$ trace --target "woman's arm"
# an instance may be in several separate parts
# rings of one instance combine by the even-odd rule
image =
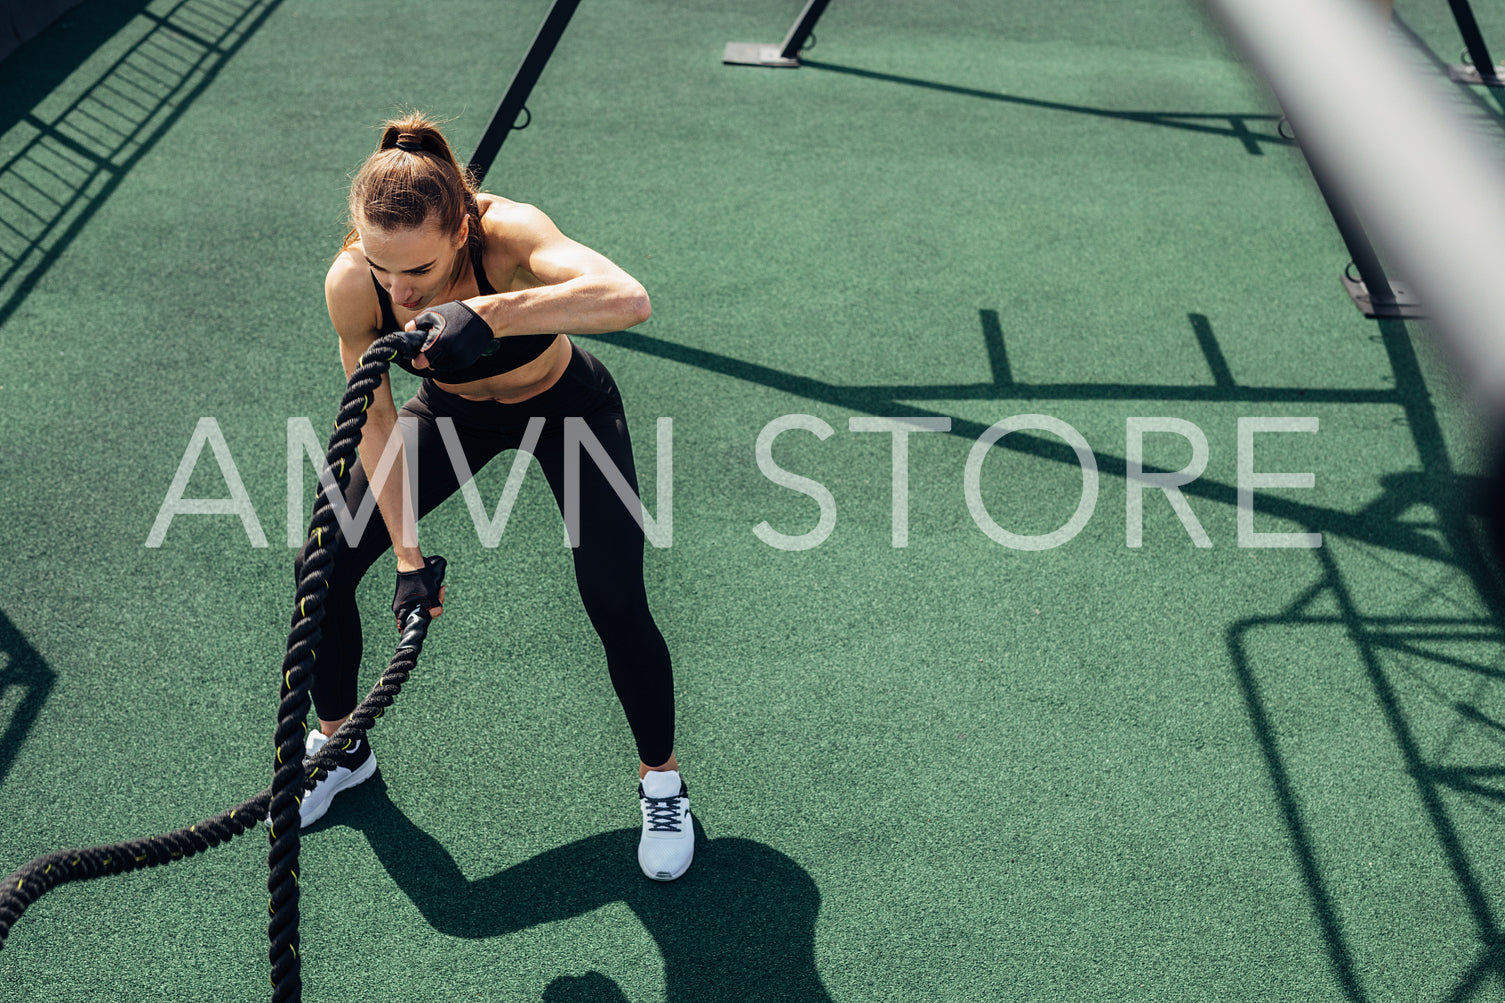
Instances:
[[[416,500],[409,498],[405,448],[401,434],[397,433],[397,412],[388,376],[384,375],[369,406],[358,449],[362,465],[376,492],[378,508],[392,540],[399,573],[420,570],[425,563],[416,536]],[[325,282],[326,305],[339,338],[341,360],[348,379],[359,366],[362,356],[379,335],[371,322],[375,306],[368,270],[347,251],[331,267]],[[385,477],[377,482],[383,458],[390,446],[395,450]]]
[[[465,302],[492,328],[497,337],[542,333],[599,334],[623,329],[644,322],[652,312],[648,296],[642,285],[605,256],[563,235],[545,213],[530,205],[497,199],[488,207],[483,222],[489,258],[518,263],[544,284],[536,287],[478,297]]]

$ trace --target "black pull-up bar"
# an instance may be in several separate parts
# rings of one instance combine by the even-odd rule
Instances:
[[[521,126],[514,126],[519,114],[525,112],[527,100],[578,5],[580,0],[555,0],[510,83],[504,96],[479,141],[468,166],[478,184],[484,177],[508,133],[515,128],[526,128],[532,116]]]
[[[806,4],[782,42],[778,46],[756,43],[728,43],[724,51],[723,64],[752,65],[775,67],[796,67],[800,66],[799,53],[811,36],[816,23],[830,0],[807,0]]]

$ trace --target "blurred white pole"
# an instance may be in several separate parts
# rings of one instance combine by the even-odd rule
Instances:
[[[1439,85],[1413,70],[1373,4],[1359,0],[1206,0],[1208,6],[1273,90],[1306,153],[1323,176],[1342,189],[1385,260],[1414,287],[1460,376],[1497,428],[1505,419],[1505,237],[1505,156],[1469,131],[1464,119],[1433,89]]]

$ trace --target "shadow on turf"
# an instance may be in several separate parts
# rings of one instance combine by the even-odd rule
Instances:
[[[1379,404],[1406,408],[1414,423],[1422,418],[1409,407],[1403,377],[1397,372],[1395,389],[1272,387],[1237,383],[1204,314],[1187,314],[1199,350],[1207,361],[1214,383],[1191,385],[1021,382],[1013,377],[996,310],[979,310],[980,325],[992,375],[985,381],[916,385],[841,385],[807,377],[703,349],[624,330],[591,337],[595,340],[843,409],[894,418],[947,417],[951,422],[949,434],[975,442],[989,428],[985,424],[910,403],[927,399],[1015,401],[1108,400],[1183,401],[1261,404]],[[1253,502],[1261,514],[1298,523],[1311,532],[1331,534],[1434,560],[1449,559],[1448,550],[1421,527],[1328,508],[1257,491]],[[994,448],[1078,466],[1076,452],[1060,438],[1017,430],[996,441]],[[1234,508],[1238,503],[1238,487],[1203,476],[1180,487],[1183,494]],[[1094,450],[1100,475],[1126,479],[1128,468],[1126,459]],[[1449,473],[1447,487],[1473,490],[1474,480]],[[1440,444],[1434,416],[1426,436]],[[1170,473],[1147,463],[1142,467],[1146,473]],[[1413,380],[1421,380],[1412,358]],[[1425,384],[1419,384],[1422,402],[1426,396]]]
[[[0,164],[0,324],[10,317],[55,261],[141,159],[155,146],[283,0],[179,0],[162,14],[153,13],[139,0],[117,5],[91,4],[73,11],[0,64],[0,135],[16,128],[29,134],[23,146]],[[54,91],[99,48],[131,28],[139,30],[123,53],[85,82],[80,93],[59,112],[48,104],[59,100]]]
[[[1475,860],[1468,848],[1496,843],[1499,833],[1465,832],[1456,819],[1458,805],[1484,808],[1469,815],[1474,830],[1505,806],[1505,714],[1480,709],[1505,705],[1505,599],[1488,558],[1471,491],[1461,491],[1404,322],[1380,321],[1380,337],[1396,377],[1397,390],[1423,469],[1381,477],[1383,494],[1365,509],[1378,525],[1401,526],[1401,519],[1419,508],[1431,510],[1445,546],[1439,562],[1465,574],[1488,612],[1484,616],[1368,615],[1329,548],[1311,550],[1319,566],[1318,579],[1291,604],[1273,615],[1246,618],[1228,627],[1226,635],[1237,681],[1270,779],[1298,869],[1323,936],[1333,973],[1344,999],[1357,1003],[1371,1000],[1351,940],[1362,914],[1337,896],[1324,874],[1309,815],[1323,796],[1315,790],[1306,803],[1281,743],[1274,712],[1262,681],[1278,669],[1250,656],[1261,631],[1343,632],[1361,670],[1354,680],[1367,686],[1396,747],[1405,777],[1414,786],[1418,815],[1431,826],[1443,865],[1453,878],[1478,947],[1473,962],[1461,972],[1443,1000],[1460,1001],[1499,997],[1489,986],[1505,982],[1505,936],[1484,882],[1496,870],[1496,859]],[[1424,740],[1406,709],[1418,692],[1434,717],[1440,709],[1455,716],[1445,741]],[[1449,763],[1456,748],[1491,751],[1483,762]],[[1431,598],[1419,582],[1417,606],[1430,605]]]
[[[814,1003],[829,999],[814,963],[814,939],[821,894],[808,874],[786,855],[755,841],[728,837],[708,839],[696,818],[696,860],[687,875],[669,884],[644,878],[636,863],[637,829],[623,829],[598,834],[551,850],[485,878],[469,880],[443,845],[413,822],[391,801],[380,774],[347,794],[347,822],[363,832],[386,871],[436,930],[460,938],[492,938],[579,916],[612,903],[626,903],[656,942],[664,962],[667,999],[673,1003],[767,1001]],[[554,980],[543,997],[549,1003],[583,1000],[610,1001],[624,998],[613,980],[594,972]]]
[[[958,86],[876,71],[806,59],[801,61],[801,67],[933,90],[954,95],[989,100],[1042,110],[1072,113],[1189,131],[1238,140],[1249,155],[1263,155],[1262,143],[1288,147],[1292,142],[1274,132],[1255,132],[1249,128],[1251,123],[1273,125],[1280,116],[1261,113],[1123,111],[1071,104]],[[1211,123],[1226,122],[1226,126]]]
[[[1505,94],[1498,88],[1457,83],[1455,90],[1474,105],[1475,109],[1492,117],[1497,123],[1505,111]],[[1391,16],[1394,28],[1430,66],[1433,71],[1443,76],[1447,75],[1450,64],[1438,55],[1430,45],[1396,13]],[[1459,65],[1469,63],[1468,53],[1465,47],[1458,58]],[[1461,49],[1464,44],[1460,38],[1458,43]],[[1497,60],[1500,53],[1491,53]]]
[[[1364,989],[1363,966],[1356,961],[1349,936],[1363,924],[1350,903],[1342,903],[1325,878],[1309,818],[1312,804],[1322,804],[1323,793],[1314,790],[1304,807],[1301,786],[1293,777],[1261,678],[1278,671],[1267,662],[1262,673],[1250,651],[1261,632],[1296,630],[1342,631],[1351,643],[1400,754],[1406,776],[1413,782],[1421,815],[1432,825],[1443,862],[1454,878],[1481,945],[1474,962],[1444,999],[1456,1001],[1476,999],[1490,979],[1505,979],[1505,944],[1489,896],[1443,796],[1448,790],[1498,805],[1505,803],[1505,759],[1467,767],[1447,766],[1431,760],[1409,719],[1395,683],[1405,671],[1404,659],[1427,661],[1442,669],[1498,685],[1505,679],[1498,662],[1462,660],[1447,650],[1469,645],[1498,652],[1501,631],[1495,622],[1455,617],[1364,617],[1329,551],[1314,550],[1325,576],[1278,615],[1241,620],[1226,631],[1234,669],[1280,810],[1297,865],[1325,943],[1334,976],[1345,1000],[1362,1003],[1372,998]],[[1452,702],[1459,721],[1455,731],[1500,732],[1505,726],[1466,701]],[[1493,871],[1493,860],[1484,862],[1483,874]],[[1356,832],[1354,842],[1367,838]]]
[[[0,104],[0,135],[6,132],[32,113],[24,95],[48,95],[71,75],[97,50],[149,5],[150,0],[95,0],[64,13],[37,37],[29,40],[0,62],[0,91],[15,98]]]
[[[0,709],[12,702],[12,690],[20,693],[8,722],[0,718],[4,730],[0,734],[0,787],[4,784],[18,752],[24,744],[55,684],[56,674],[4,613],[0,611]]]
[[[1282,402],[1377,404],[1401,409],[1422,468],[1378,475],[1379,496],[1359,511],[1346,512],[1255,493],[1253,503],[1261,514],[1290,520],[1305,530],[1428,561],[1463,574],[1488,613],[1482,617],[1366,616],[1329,548],[1311,550],[1320,567],[1316,581],[1293,605],[1272,615],[1251,617],[1228,626],[1226,636],[1235,675],[1342,998],[1357,1003],[1370,1001],[1343,916],[1353,916],[1352,903],[1339,904],[1326,877],[1247,644],[1251,632],[1276,626],[1345,631],[1416,791],[1420,815],[1431,825],[1441,857],[1456,883],[1479,951],[1443,999],[1458,1002],[1484,997],[1486,988],[1505,981],[1505,936],[1480,876],[1493,873],[1497,860],[1475,863],[1466,847],[1491,844],[1498,834],[1464,836],[1447,808],[1444,792],[1488,805],[1484,817],[1497,818],[1505,800],[1505,714],[1482,711],[1483,694],[1451,701],[1458,735],[1469,729],[1489,737],[1501,754],[1490,761],[1461,766],[1433,761],[1424,754],[1382,656],[1399,653],[1488,688],[1505,685],[1505,599],[1499,572],[1487,556],[1479,516],[1492,500],[1482,497],[1483,480],[1456,472],[1406,322],[1380,319],[1374,340],[1382,346],[1393,374],[1394,390],[1258,387],[1239,385],[1205,315],[1187,314],[1213,383],[1187,387],[1114,384],[1028,384],[1015,379],[996,312],[979,313],[992,378],[988,381],[934,386],[842,386],[627,331],[600,336],[603,341],[832,406],[890,417],[939,417],[942,413],[906,403],[912,400],[1187,400],[1258,403]],[[996,447],[1076,466],[1075,452],[1057,440],[1014,432],[997,441]],[[1238,505],[1236,486],[1199,479],[1181,487],[1184,492],[1229,506]],[[950,434],[976,440],[986,429],[980,422],[952,417]],[[1125,460],[1097,453],[1098,470],[1111,477],[1127,477]],[[1492,659],[1458,659],[1448,645],[1482,645]],[[1432,521],[1411,517],[1417,509],[1432,510]]]

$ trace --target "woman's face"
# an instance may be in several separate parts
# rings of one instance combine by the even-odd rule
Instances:
[[[409,311],[418,311],[432,305],[441,294],[448,292],[458,251],[464,246],[468,232],[468,220],[464,221],[456,234],[446,235],[431,218],[422,227],[397,230],[388,230],[362,225],[358,229],[362,251],[377,280],[389,294],[393,303]]]

